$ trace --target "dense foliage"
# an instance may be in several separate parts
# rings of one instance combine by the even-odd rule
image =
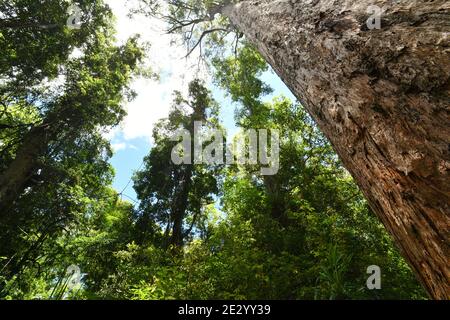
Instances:
[[[279,171],[274,175],[261,175],[259,164],[175,164],[171,159],[174,148],[179,142],[171,135],[180,128],[193,135],[195,121],[201,121],[208,127],[226,131],[220,124],[218,105],[202,80],[190,82],[187,97],[175,90],[173,106],[169,115],[155,126],[153,146],[144,160],[144,167],[133,176],[139,207],[122,200],[111,186],[114,173],[108,161],[112,154],[109,142],[102,137],[102,130],[118,124],[125,115],[122,101],[134,97],[128,86],[144,54],[136,38],[129,39],[124,45],[115,45],[111,11],[102,1],[85,1],[84,6],[95,5],[91,18],[78,29],[68,29],[64,18],[69,4],[61,1],[0,1],[0,80],[0,299],[379,299],[424,298],[424,293],[329,144],[299,103],[282,96],[267,99],[272,90],[260,77],[269,68],[259,54],[245,43],[237,48],[235,54],[210,58],[216,85],[226,91],[237,106],[236,123],[241,129],[262,128],[280,131]],[[369,290],[366,286],[368,265],[379,265],[382,271],[382,290]],[[73,287],[73,275],[67,272],[69,266],[78,266],[80,283]],[[40,28],[42,24],[56,24],[56,28]],[[214,138],[210,137],[203,142],[207,146]]]

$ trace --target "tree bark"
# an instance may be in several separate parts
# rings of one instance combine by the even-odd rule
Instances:
[[[170,239],[169,244],[174,246],[178,249],[182,247],[184,242],[183,225],[184,220],[186,215],[188,204],[189,191],[191,187],[192,169],[192,165],[185,165],[178,174],[180,175],[178,179],[175,180],[179,183],[175,190],[173,204],[171,208],[171,219],[173,223],[172,232]]]
[[[64,105],[62,109],[50,112],[41,124],[32,128],[24,137],[22,142],[16,153],[15,157],[5,170],[0,173],[0,224],[6,224],[8,219],[13,218],[10,214],[10,210],[14,203],[20,196],[23,193],[29,179],[35,174],[38,167],[40,157],[44,158],[49,145],[56,141],[59,133],[65,127],[75,134],[79,131],[83,123],[83,117],[76,109],[72,109]]]
[[[4,172],[0,174],[0,223],[4,225],[9,214],[10,207],[23,191],[25,185],[28,180],[34,173],[38,158],[44,151],[47,146],[49,134],[47,127],[43,125],[41,125],[32,129],[24,138],[23,142],[18,150],[15,158]]]
[[[330,0],[297,1],[293,0],[247,0],[224,8],[222,12],[257,48],[316,121],[365,195],[371,207],[394,238],[397,244],[431,297],[438,299],[450,299],[448,260],[449,256],[450,152],[450,40],[450,2],[444,0],[438,1],[399,0],[395,1],[357,0],[334,1]],[[369,29],[366,22],[370,15],[367,10],[370,5],[385,6],[380,29]]]

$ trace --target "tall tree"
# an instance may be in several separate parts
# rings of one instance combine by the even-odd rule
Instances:
[[[70,57],[66,54],[60,62],[57,58],[51,69],[56,69],[63,82],[62,84],[45,85],[45,78],[39,83],[23,83],[17,87],[10,85],[9,77],[14,84],[20,77],[8,76],[1,88],[4,108],[2,119],[8,119],[8,113],[16,108],[30,108],[36,116],[33,122],[16,125],[20,139],[14,139],[15,147],[14,154],[7,158],[0,173],[0,221],[5,224],[5,219],[11,218],[11,205],[22,195],[27,183],[39,170],[43,163],[42,158],[47,157],[59,147],[61,139],[75,139],[85,132],[93,132],[100,126],[115,126],[125,114],[121,103],[126,92],[128,82],[143,54],[135,37],[122,46],[113,46],[114,35],[111,26],[111,12],[103,6],[103,10],[95,11],[93,21],[101,20],[103,22],[95,24],[95,29],[88,28],[90,32],[84,39],[80,57]],[[36,69],[41,70],[41,60],[36,63],[31,60],[23,59],[23,65],[18,70],[24,69],[23,76],[32,77]],[[13,56],[19,55],[27,48],[16,48]],[[10,69],[15,69],[15,59],[11,59]],[[60,48],[54,48],[58,52],[65,51]],[[48,75],[47,80],[53,77]],[[35,43],[29,43],[33,47]],[[6,144],[5,148],[11,146]]]
[[[92,205],[89,199],[105,197],[105,188],[111,183],[112,170],[107,161],[111,154],[109,144],[101,136],[101,129],[116,125],[124,117],[123,98],[132,98],[133,94],[128,85],[143,55],[137,38],[132,38],[121,45],[116,45],[110,9],[102,1],[84,2],[85,6],[92,4],[90,17],[79,29],[69,30],[66,24],[69,14],[66,10],[69,3],[62,1],[47,1],[41,5],[31,1],[17,1],[12,3],[0,3],[2,12],[9,22],[0,24],[0,48],[2,55],[0,94],[2,108],[0,119],[0,254],[4,263],[1,272],[0,291],[3,296],[3,280],[7,281],[21,273],[25,266],[38,263],[37,257],[47,256],[40,250],[64,232],[68,232],[84,213],[88,215]],[[43,55],[36,54],[37,48],[42,48]],[[45,22],[55,22],[47,29]]]
[[[184,98],[180,92],[176,92],[173,108],[168,118],[160,122],[155,128],[153,135],[155,143],[149,154],[145,159],[145,168],[134,175],[134,187],[140,200],[141,220],[144,234],[148,232],[148,225],[155,223],[165,226],[164,246],[171,245],[179,249],[194,230],[197,223],[201,221],[205,205],[214,201],[212,196],[218,192],[218,180],[217,175],[221,163],[195,163],[194,152],[196,135],[205,134],[201,131],[195,132],[195,122],[202,122],[206,127],[213,128],[218,125],[217,114],[217,104],[211,97],[210,93],[199,80],[194,80],[189,85],[188,99]],[[187,150],[179,150],[181,157],[190,156],[188,161],[181,163],[174,163],[171,158],[178,142],[173,140],[182,137],[187,144]],[[178,129],[184,129],[188,136],[172,137]],[[201,143],[203,149],[206,142]]]

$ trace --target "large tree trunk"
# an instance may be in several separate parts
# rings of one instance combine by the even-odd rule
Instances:
[[[298,1],[248,0],[226,7],[223,11],[257,48],[310,113],[324,133],[330,140],[339,156],[362,190],[371,206],[393,237],[421,281],[433,298],[448,299],[450,295],[448,260],[449,256],[450,152],[450,123],[449,119],[450,85],[450,56],[449,52],[450,18],[450,1],[400,1],[349,0],[345,1],[322,0]],[[381,19],[381,29],[368,29],[366,22],[370,15],[366,10],[373,4],[387,7]]]
[[[47,146],[49,134],[46,126],[42,125],[34,128],[28,133],[25,136],[23,141],[16,154],[15,158],[5,171],[0,174],[0,224],[6,223],[6,220],[9,215],[9,211],[13,203],[20,195],[23,191],[25,185],[28,180],[35,172],[35,168],[37,164],[38,158],[44,151]]]
[[[8,219],[13,218],[10,214],[10,210],[14,203],[23,193],[28,181],[36,172],[39,165],[40,157],[45,158],[48,147],[57,140],[58,133],[62,131],[64,127],[69,127],[72,134],[76,135],[82,126],[84,119],[78,110],[69,108],[65,104],[61,110],[55,110],[47,115],[42,124],[34,127],[25,135],[20,146],[17,151],[15,157],[5,170],[0,173],[0,224],[6,224]]]

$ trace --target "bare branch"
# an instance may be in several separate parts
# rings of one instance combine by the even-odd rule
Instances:
[[[217,31],[230,32],[230,30],[223,28],[212,28],[214,29],[205,30],[201,35],[199,39],[194,46],[190,49],[185,57],[185,58],[189,56],[201,42],[205,36],[209,34]]]

